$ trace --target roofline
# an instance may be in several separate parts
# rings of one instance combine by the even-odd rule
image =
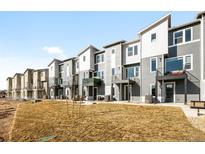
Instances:
[[[98,51],[100,50],[98,49],[94,46],[92,45],[88,45],[86,48],[82,49],[78,55],[79,56],[84,53],[87,49],[92,48]]]
[[[96,56],[96,54],[100,54],[105,52],[105,50],[100,51],[94,53]]]
[[[200,21],[198,18],[197,20],[183,24],[173,27],[169,28],[169,31],[175,30],[186,27],[199,23],[200,23]]]
[[[196,18],[197,19],[201,18],[202,15],[205,15],[205,11],[204,11],[197,13]]]
[[[169,13],[163,16],[159,19],[153,23],[146,27],[137,33],[140,34],[141,34],[147,30],[151,28],[162,21],[163,20],[167,18],[171,18],[171,13]]]
[[[12,77],[15,77],[17,75],[24,75],[21,73],[14,73],[16,74]]]
[[[48,68],[54,61],[60,61],[61,63],[61,60],[55,58],[48,64]]]
[[[73,57],[69,58],[62,61],[64,62],[75,59],[77,57]]]
[[[27,70],[33,70],[35,69],[27,68],[24,72],[23,74],[25,74]]]
[[[14,78],[12,77],[7,77],[7,79],[5,80],[12,79]]]
[[[137,39],[133,40],[123,43],[123,45],[131,44],[136,42],[140,42],[140,39]]]
[[[119,40],[121,41],[116,41],[112,43],[108,44],[104,46],[103,47],[103,48],[107,48],[121,43],[125,43],[127,41],[125,40]]]
[[[47,70],[48,72],[48,68],[43,68],[45,69],[35,69],[34,72],[37,71],[46,71]]]

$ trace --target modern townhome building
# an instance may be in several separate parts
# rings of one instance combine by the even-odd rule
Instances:
[[[48,96],[48,69],[42,69],[36,70],[27,68],[23,74],[17,73],[15,74],[13,78],[9,77],[7,79],[8,90],[7,91],[7,98],[12,99],[23,99],[27,100],[34,99],[40,99],[47,98]]]
[[[89,45],[89,46],[82,50],[81,51],[78,55],[79,71],[78,69],[79,83],[79,95],[82,96],[86,96],[85,99],[88,100],[92,100],[96,99],[95,97],[97,96],[97,92],[95,87],[99,87],[101,84],[101,79],[97,78],[94,77],[95,71],[94,62],[95,64],[95,52],[97,52],[100,50],[95,47],[91,45]]]
[[[141,93],[142,101],[146,101],[146,95],[151,94],[149,95],[155,96],[155,101],[166,102],[182,102],[186,103],[191,100],[200,100],[205,95],[204,86],[204,32],[205,28],[204,23],[204,13],[200,13],[194,21],[175,27],[171,27],[171,15],[169,14],[163,17],[154,23],[150,25],[141,31],[139,33],[141,40]]]
[[[131,41],[120,40],[106,45],[100,50],[92,45],[90,45],[80,51],[77,57],[64,60],[55,59],[48,65],[49,69],[49,87],[48,93],[50,98],[55,99],[72,98],[77,95],[86,99],[84,100],[99,100],[103,99],[108,100],[128,101],[139,102],[173,102],[186,103],[192,100],[205,100],[205,65],[204,61],[205,57],[205,12],[200,12],[193,21],[173,27],[171,24],[171,14],[167,14],[138,32],[136,38]],[[27,69],[22,78],[22,74],[17,74],[12,78],[8,78],[8,97],[18,98],[21,94],[21,98],[34,98],[41,97],[45,94],[37,90],[38,85],[38,81],[42,82],[39,87],[46,87],[47,79],[46,74],[41,76],[37,70]],[[24,90],[22,95],[20,92],[21,86]]]
[[[22,76],[24,75],[20,73],[16,73],[13,78],[12,81],[12,95],[13,99],[21,99],[21,76]]]
[[[76,63],[76,58],[70,58],[62,61],[57,59],[55,59],[48,65],[49,69],[49,90],[50,98],[55,99],[60,99],[67,98],[71,99],[72,98],[76,95],[78,95],[78,75],[76,72],[77,68],[76,67],[77,61]]]
[[[13,96],[12,93],[13,95],[12,91],[13,85],[12,87],[12,82],[13,78],[12,77],[8,77],[7,80],[7,97],[8,99],[12,99]]]
[[[94,100],[99,96],[109,96],[114,100],[124,100],[142,102],[150,101],[165,102],[183,102],[185,103],[191,100],[205,99],[204,80],[204,32],[205,28],[204,23],[204,12],[200,12],[192,22],[174,27],[171,26],[171,14],[164,16],[139,32],[136,39],[129,42],[122,40],[105,45],[103,51],[95,50],[94,52],[88,51],[84,51],[78,55],[79,59],[80,72],[79,75],[79,94],[87,97],[87,100]],[[97,77],[102,77],[103,82],[97,82],[96,76],[93,76],[93,60],[94,62],[94,70],[95,74],[98,74]],[[89,55],[87,60],[85,54]],[[83,86],[81,86],[81,81],[83,82]],[[100,59],[104,59],[101,63]],[[102,54],[103,58],[99,55]]]
[[[36,99],[44,99],[48,98],[48,69],[37,69],[39,70],[34,70],[33,73],[33,87],[32,85],[33,93],[33,98]]]

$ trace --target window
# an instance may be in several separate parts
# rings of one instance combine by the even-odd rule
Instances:
[[[69,65],[67,63],[67,75],[68,77],[70,73],[69,70]]]
[[[126,68],[126,78],[134,77],[138,77],[139,75],[139,66],[135,66],[137,67],[132,67]]]
[[[99,78],[104,79],[104,71],[100,71],[96,72],[95,76]]]
[[[155,57],[156,58],[151,58],[150,61],[150,70],[151,72],[155,72],[157,68],[157,58]]]
[[[104,54],[102,54],[101,57],[101,61],[104,62]]]
[[[133,56],[133,47],[128,47],[128,56]]]
[[[131,68],[127,68],[126,71],[126,78],[134,77],[135,75],[134,71],[134,67],[129,67]]]
[[[95,59],[96,63],[104,62],[104,54],[98,54],[100,55],[96,55]]]
[[[134,55],[138,55],[138,46],[136,46],[138,45],[134,46]]]
[[[187,55],[189,56],[185,56],[185,67],[183,68],[187,69],[191,69],[191,55]]]
[[[97,55],[96,58],[96,63],[99,63],[100,61],[100,55]]]
[[[115,68],[112,68],[112,75],[115,75]]]
[[[139,65],[138,67],[137,65],[136,70],[135,76],[138,77],[139,77]]]
[[[115,49],[112,49],[112,54],[116,53],[115,52]]]
[[[76,65],[77,64],[76,66],[78,70],[79,67],[79,63],[77,61]]]
[[[187,42],[191,41],[191,28],[187,29],[185,31],[185,42]]]
[[[155,41],[156,39],[156,33],[152,33],[154,34],[151,34],[151,42]]]
[[[181,57],[173,57],[175,58],[170,58],[166,59],[165,63],[166,67],[166,68],[165,72],[169,72],[177,70],[183,70],[183,58]]]
[[[175,32],[174,35],[174,44],[178,44],[183,42],[183,31],[178,31],[180,32]]]
[[[104,79],[104,71],[102,71],[101,74],[101,79]]]
[[[184,70],[184,69],[188,70],[192,69],[192,55],[187,55],[179,57],[167,58],[165,61],[165,72],[168,73],[173,71]]]
[[[155,85],[155,84],[150,84],[150,95],[155,96],[155,90],[156,92]]]
[[[83,61],[85,62],[86,61],[86,57],[84,55],[83,57]]]

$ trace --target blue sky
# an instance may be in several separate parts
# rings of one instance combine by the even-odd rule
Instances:
[[[62,59],[74,56],[83,48],[90,44],[95,46],[100,49],[105,44],[122,39],[129,40],[135,39],[138,31],[155,21],[168,12],[0,12],[0,85],[0,89],[6,88],[6,79],[8,76],[12,76],[17,72],[22,72],[27,68],[45,68],[54,57]],[[197,12],[172,12],[172,26],[174,26],[194,20]]]

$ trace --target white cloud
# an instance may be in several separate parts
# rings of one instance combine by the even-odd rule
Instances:
[[[64,51],[59,47],[52,46],[54,47],[48,47],[46,46],[42,48],[43,50],[51,54],[58,54],[56,55],[60,54],[63,54]]]
[[[64,53],[64,50],[59,47],[55,46],[49,46],[51,47],[45,46],[41,49],[44,51],[55,56],[57,57],[55,58],[58,58],[65,59],[66,57]]]

